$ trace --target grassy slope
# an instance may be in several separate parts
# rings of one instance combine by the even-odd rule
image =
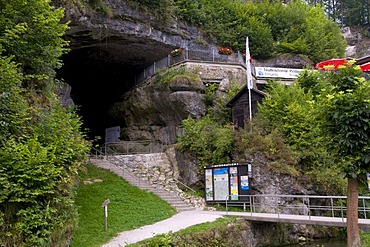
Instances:
[[[96,167],[92,165],[87,165],[87,173],[82,176],[83,180],[90,179],[102,179],[104,182],[95,182],[89,185],[81,184],[77,191],[76,203],[79,208],[79,223],[73,235],[71,247],[82,247],[99,246],[118,234],[119,232],[133,229],[165,219],[175,214],[175,209],[155,195],[141,190],[132,186],[115,174]],[[108,207],[108,231],[104,232],[104,212],[101,205],[108,197],[110,200]]]

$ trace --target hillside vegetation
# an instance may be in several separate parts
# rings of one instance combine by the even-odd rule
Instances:
[[[53,9],[47,1],[32,0],[28,1],[6,1],[0,0],[1,13],[0,18],[0,246],[64,246],[74,227],[77,214],[73,199],[73,185],[81,163],[86,159],[89,145],[84,139],[84,135],[81,131],[81,121],[73,109],[62,107],[53,91],[61,84],[54,77],[54,69],[62,66],[59,58],[66,50],[67,42],[61,38],[67,28],[67,24],[59,24],[63,14],[63,9]]]
[[[323,7],[310,5],[300,0],[293,0],[286,4],[280,1],[248,1],[210,0],[163,0],[159,1],[139,0],[135,4],[157,13],[167,13],[176,19],[185,20],[198,26],[211,36],[216,38],[218,45],[245,52],[245,37],[249,37],[252,56],[260,58],[266,58],[281,54],[300,54],[305,55],[315,62],[335,57],[342,57],[345,51],[346,43],[342,36],[338,24],[331,19],[327,18]],[[171,16],[167,16],[167,22]]]

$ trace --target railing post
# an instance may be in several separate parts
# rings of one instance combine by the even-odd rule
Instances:
[[[156,68],[156,63],[154,61],[153,66],[153,74],[155,74]]]
[[[340,204],[341,212],[342,222],[344,222],[343,208],[342,203],[342,199],[340,199]]]
[[[334,217],[334,209],[333,206],[334,208],[333,203],[333,198],[331,198],[331,205],[332,213],[332,217]]]
[[[170,55],[168,55],[167,58],[167,67],[170,67],[171,63],[170,62]]]
[[[365,202],[364,198],[362,199],[363,203],[364,217],[366,220],[367,218],[366,219],[367,215],[366,217],[366,211]]]
[[[214,48],[212,48],[212,60],[214,63],[214,57],[215,55]]]
[[[311,213],[310,210],[311,212],[310,205],[310,199],[311,198],[307,197],[308,203],[308,210],[309,220],[311,220]]]
[[[228,200],[228,196],[229,197],[227,194],[225,202],[226,206],[226,215],[228,215],[228,202],[227,204]]]
[[[252,201],[252,197],[250,194],[249,199],[250,207],[251,217],[253,214]]]

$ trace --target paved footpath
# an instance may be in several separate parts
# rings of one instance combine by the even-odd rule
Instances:
[[[101,247],[121,247],[125,246],[129,244],[138,242],[142,240],[150,238],[158,234],[169,233],[170,231],[175,232],[188,227],[202,223],[215,221],[218,218],[222,217],[222,214],[210,211],[195,210],[191,211],[184,211],[177,214],[170,218],[156,223],[152,225],[148,225],[137,229],[123,232],[106,244]]]

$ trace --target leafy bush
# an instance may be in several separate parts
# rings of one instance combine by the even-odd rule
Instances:
[[[64,13],[62,9],[55,9],[46,1],[29,0],[31,1],[11,1],[6,3],[0,3],[2,10],[0,17],[0,173],[0,246],[65,246],[68,238],[73,228],[76,217],[76,212],[73,202],[73,193],[72,188],[80,163],[86,159],[89,145],[85,140],[81,128],[81,122],[73,110],[61,107],[54,93],[56,82],[54,81],[55,69],[61,66],[60,57],[66,50],[67,42],[61,38],[68,25],[59,23]]]
[[[340,57],[344,55],[346,43],[341,34],[339,26],[334,22],[326,17],[322,8],[310,5],[303,1],[299,0],[289,1],[288,5],[280,1],[273,2],[269,1],[256,1],[200,0],[174,0],[177,15],[181,18],[201,26],[202,29],[210,35],[217,38],[218,45],[225,46],[229,46],[235,50],[244,51],[245,47],[245,39],[248,35],[250,39],[250,49],[254,57],[270,57],[276,54],[277,52],[295,54],[302,54],[306,55],[315,62],[335,57]]]
[[[206,116],[197,121],[189,117],[182,121],[182,125],[184,133],[178,136],[178,142],[181,149],[186,150],[197,155],[200,171],[202,171],[204,166],[214,164],[226,163],[230,162],[230,154],[232,147],[232,130],[230,126],[222,126],[213,121],[209,116]]]

